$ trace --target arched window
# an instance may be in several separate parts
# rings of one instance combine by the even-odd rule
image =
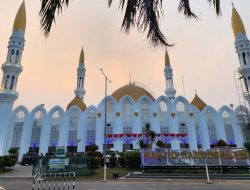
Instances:
[[[25,115],[23,111],[21,111],[17,113],[15,119],[14,127],[12,135],[11,146],[13,148],[18,148],[19,150],[20,146],[21,140],[23,128],[24,123]]]
[[[123,105],[123,133],[126,134],[132,133],[132,106],[130,102],[128,101],[130,100],[126,100]]]
[[[145,100],[143,100],[141,104],[141,119],[142,133],[145,134],[146,132],[146,124],[149,123],[150,123],[150,107],[149,103]]]
[[[69,134],[68,137],[68,146],[73,147],[77,146],[77,130],[79,119],[79,113],[77,109],[73,109],[75,110],[72,110],[70,118]]]
[[[55,111],[52,115],[51,122],[50,140],[49,146],[52,147],[56,147],[58,144],[59,137],[60,127],[60,119],[61,121],[60,113],[59,111]],[[53,151],[48,151],[51,152]]]
[[[222,116],[224,124],[226,134],[227,142],[230,146],[234,146],[235,144],[235,140],[234,136],[233,131],[231,120],[230,113],[226,111],[223,111],[222,114]]]
[[[91,146],[91,145],[95,144],[95,137],[96,121],[96,112],[94,110],[90,110],[88,114],[88,123],[87,138],[87,146]]]
[[[243,55],[243,62],[245,66],[247,63],[246,59],[246,55],[244,51],[242,55]]]
[[[248,141],[248,140],[250,137],[249,130],[247,126],[247,125],[250,121],[249,122],[249,117],[245,109],[241,109],[237,114],[238,122],[238,124],[240,128],[239,130],[242,130],[243,138],[244,142]]]
[[[114,109],[113,102],[111,100],[107,100],[107,109],[106,107],[107,113],[107,121],[106,125],[107,123],[106,129],[106,133],[109,134],[113,134],[113,126],[114,128],[113,121],[114,123],[113,119],[114,120],[113,116],[114,118],[113,109]]]
[[[13,90],[15,80],[15,76],[12,76],[11,79],[10,90]]]
[[[159,104],[159,110],[158,108],[159,112],[160,126],[160,133],[163,134],[169,133],[169,128],[167,120],[167,104],[163,101],[162,100]]]
[[[7,89],[9,83],[10,77],[8,74],[6,77],[4,88],[5,89]]]
[[[218,139],[217,138],[216,128],[215,121],[215,113],[213,111],[209,110],[205,112],[206,119],[207,123],[208,130],[210,142],[210,145],[213,146],[216,144]]]
[[[19,50],[17,50],[16,53],[15,59],[15,63],[18,63],[19,59]]]
[[[30,146],[31,147],[35,149],[37,150],[35,151],[39,151],[40,142],[41,132],[42,123],[43,117],[43,113],[40,111],[36,112],[36,113],[34,117],[32,131],[31,141]]]
[[[12,49],[11,52],[9,60],[9,62],[13,63],[14,61],[14,49]]]

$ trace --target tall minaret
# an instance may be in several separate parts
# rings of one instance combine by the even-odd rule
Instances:
[[[80,55],[79,61],[79,65],[77,69],[77,86],[75,90],[75,95],[79,97],[83,100],[84,98],[84,96],[86,92],[84,88],[84,83],[86,68],[85,70],[84,59],[84,52],[82,48]]]
[[[16,90],[18,78],[19,74],[22,72],[23,68],[21,64],[21,59],[25,41],[24,37],[26,25],[26,14],[25,5],[24,0],[18,11],[14,22],[12,34],[9,39],[8,50],[6,61],[2,66],[3,76],[0,89],[0,147],[0,155],[6,154],[5,146],[6,148],[6,140],[8,136],[8,131],[10,126],[11,120],[11,115],[13,107],[14,102],[18,97],[18,93]]]
[[[250,43],[246,35],[246,33],[245,28],[240,16],[234,6],[233,5],[232,12],[232,19],[231,17],[232,23],[232,27],[235,38],[235,44],[236,52],[238,55],[239,60],[240,64],[239,71],[243,78],[246,89],[246,91],[248,92],[244,93],[244,96],[249,105],[250,105],[250,58]]]
[[[169,56],[167,51],[166,49],[165,56],[165,69],[164,69],[166,84],[166,88],[165,93],[167,97],[171,100],[174,100],[176,92],[175,87],[174,89],[173,78],[173,72],[171,67],[170,62]]]

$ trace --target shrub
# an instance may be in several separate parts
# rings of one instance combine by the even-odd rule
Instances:
[[[3,166],[4,164],[3,168],[8,167],[10,168],[11,167],[15,166],[15,161],[16,163],[15,159],[11,158],[11,156],[3,156]]]
[[[18,151],[17,148],[10,148],[8,151],[10,155],[17,155]]]
[[[221,147],[226,147],[227,145],[227,144],[224,140],[220,139],[217,143],[216,146]]]
[[[115,157],[111,156],[109,159],[110,168],[111,167],[116,167],[117,162],[117,158],[114,156]]]
[[[128,151],[130,152],[126,152],[125,155],[125,165],[129,167],[130,168],[139,168],[141,165],[141,155],[139,151]]]
[[[159,139],[156,143],[156,145],[160,148],[162,148],[164,145],[164,143],[160,140]]]
[[[245,141],[244,146],[250,154],[250,142],[246,142]]]
[[[96,157],[94,158],[95,157],[91,158],[91,169],[95,169],[99,168],[100,163],[100,159]]]
[[[95,152],[91,151],[88,151],[87,154],[87,156],[92,157],[94,157],[95,156]]]

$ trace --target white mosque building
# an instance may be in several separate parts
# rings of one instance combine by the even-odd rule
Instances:
[[[165,65],[164,74],[166,82],[165,96],[155,97],[144,88],[134,83],[130,83],[118,89],[110,96],[106,96],[106,138],[104,137],[105,115],[104,109],[105,105],[105,98],[96,106],[92,105],[88,106],[84,103],[84,96],[86,92],[84,88],[85,72],[84,51],[81,51],[77,73],[77,82],[74,99],[68,105],[65,111],[64,107],[56,106],[50,110],[46,110],[43,105],[39,105],[32,110],[28,110],[25,106],[12,107],[19,95],[16,89],[19,75],[23,69],[21,62],[25,39],[26,14],[24,1],[19,9],[14,22],[12,34],[9,41],[6,62],[2,64],[3,76],[0,91],[0,155],[4,155],[8,153],[9,148],[14,147],[19,149],[20,156],[30,150],[45,154],[45,153],[55,151],[57,146],[63,146],[69,151],[85,152],[87,146],[94,144],[98,145],[100,151],[102,151],[105,142],[118,151],[123,151],[129,149],[139,149],[138,140],[147,138],[145,134],[145,125],[149,123],[152,130],[156,132],[156,138],[162,141],[169,148],[173,150],[180,150],[183,148],[189,148],[190,150],[209,149],[215,145],[220,138],[231,146],[238,147],[243,147],[243,143],[247,140],[245,133],[245,124],[247,123],[248,109],[242,106],[238,106],[234,110],[226,105],[217,110],[203,102],[197,93],[191,103],[182,96],[175,96],[176,92],[173,81],[173,74],[168,53],[165,54]],[[246,90],[250,88],[250,44],[240,17],[235,8],[233,6],[232,17],[232,26],[235,37],[235,45],[240,64],[239,71],[244,77]],[[246,92],[245,97],[248,102],[250,102],[250,95]]]

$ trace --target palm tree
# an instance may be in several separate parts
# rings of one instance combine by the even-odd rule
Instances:
[[[129,33],[131,28],[135,27],[141,32],[147,32],[147,38],[151,44],[155,47],[160,46],[171,46],[162,32],[159,25],[159,21],[163,15],[163,0],[119,0],[119,9],[125,10],[124,18],[122,22],[121,28],[125,33]],[[57,11],[58,14],[62,13],[64,6],[68,7],[70,0],[41,0],[40,18],[41,28],[45,36],[48,37],[51,30],[52,25],[55,20],[55,15]],[[197,18],[197,16],[191,9],[190,4],[190,0],[179,0],[178,12],[182,13],[188,18]],[[220,0],[206,0],[209,4],[213,3],[217,16],[221,14],[220,5]],[[113,4],[114,0],[107,0],[108,5],[109,7]]]

